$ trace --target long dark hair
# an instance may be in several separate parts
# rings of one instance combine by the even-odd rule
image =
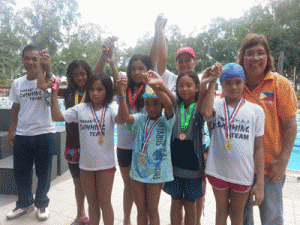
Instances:
[[[135,82],[133,81],[131,73],[132,69],[132,64],[136,61],[141,60],[142,63],[147,67],[147,71],[151,69],[152,67],[152,63],[151,59],[148,55],[136,54],[131,57],[131,58],[128,65],[127,70],[128,85],[127,92],[126,96],[127,104],[129,104],[128,95],[128,89],[134,90],[133,89],[135,86]],[[136,103],[137,110],[140,111],[144,106],[144,100],[142,96],[144,94],[145,90],[145,85],[141,92],[137,98]]]
[[[89,65],[86,61],[82,60],[73,60],[69,65],[67,69],[67,78],[68,86],[66,91],[65,102],[65,106],[67,109],[75,105],[74,104],[72,101],[72,96],[78,89],[78,85],[75,83],[74,78],[74,72],[77,68],[81,67],[86,71],[87,75],[87,80],[88,82],[91,77],[92,77],[92,73],[91,69]],[[86,84],[84,87],[85,90],[87,90],[87,82]]]
[[[81,67],[86,71],[87,75],[87,79],[89,80],[92,76],[92,72],[91,68],[87,62],[83,60],[73,60],[69,65],[67,69],[67,74],[68,88],[68,92],[73,93],[78,89],[78,85],[75,83],[74,78],[74,72],[77,68]],[[86,89],[87,83],[84,88]]]
[[[112,102],[113,98],[113,83],[110,76],[109,76],[104,73],[97,73],[88,80],[87,89],[87,91],[91,90],[93,83],[98,80],[102,83],[106,91],[105,98],[103,104],[105,106],[107,106]],[[86,98],[86,103],[92,103],[92,101],[89,95],[89,93]]]
[[[178,102],[180,103],[184,100],[181,97],[178,92],[178,88],[179,82],[182,77],[187,76],[191,78],[192,78],[195,83],[196,87],[197,86],[201,83],[200,82],[199,78],[196,72],[194,71],[186,71],[184,72],[179,75],[178,76],[176,83],[176,94]],[[197,93],[196,91],[195,97],[195,101],[198,101],[199,94],[199,90]]]

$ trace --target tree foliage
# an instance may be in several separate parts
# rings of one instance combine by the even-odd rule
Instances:
[[[104,38],[108,36],[101,26],[93,23],[83,24],[79,23],[80,19],[77,0],[33,0],[30,6],[16,12],[15,0],[1,0],[0,6],[0,79],[8,79],[17,75],[22,75],[22,65],[20,59],[22,48],[27,44],[33,44],[50,50],[52,61],[53,72],[60,76],[65,75],[67,66],[72,60],[79,59],[87,60],[93,70],[101,53],[101,46]],[[188,35],[183,35],[179,27],[173,24],[168,24],[165,31],[168,50],[167,68],[176,73],[175,56],[177,49],[183,46],[191,46],[195,51],[197,60],[196,71],[200,72],[217,61],[223,64],[235,62],[240,45],[247,34],[252,33],[264,34],[268,39],[274,60],[277,66],[280,52],[284,50],[284,73],[291,77],[295,67],[300,69],[300,0],[270,0],[263,5],[257,5],[248,10],[240,18],[226,19],[219,17],[215,18],[198,33],[194,32]],[[126,71],[126,67],[131,56],[136,53],[149,54],[153,39],[152,33],[147,33],[137,41],[136,46],[126,48],[125,43],[119,40],[115,49],[115,56],[119,70]],[[110,68],[105,68],[106,73],[111,73]]]

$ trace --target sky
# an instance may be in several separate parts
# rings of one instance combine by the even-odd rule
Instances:
[[[154,33],[154,23],[158,14],[163,13],[168,20],[167,25],[177,24],[184,35],[189,35],[192,31],[201,32],[204,26],[209,25],[211,18],[222,17],[226,19],[233,18],[237,18],[243,15],[247,10],[263,1],[264,0],[247,0],[243,1],[239,0],[180,0],[149,0],[151,1],[136,0],[77,0],[79,5],[79,11],[82,17],[81,19],[82,23],[91,22],[99,25],[105,29],[106,33],[117,36],[122,41],[129,47],[134,47],[138,39],[142,38],[148,31],[153,37]],[[17,7],[20,8],[30,5],[30,0],[17,0]]]

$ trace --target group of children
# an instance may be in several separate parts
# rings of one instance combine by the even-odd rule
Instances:
[[[78,211],[77,217],[73,224],[99,224],[101,211],[105,225],[114,224],[114,216],[111,198],[115,171],[114,128],[116,122],[118,135],[117,152],[118,160],[125,188],[124,193],[124,224],[130,224],[130,212],[134,200],[138,210],[137,221],[138,225],[151,224],[160,224],[158,207],[161,190],[172,196],[171,217],[172,224],[194,225],[200,223],[196,218],[196,200],[203,197],[202,182],[206,175],[213,188],[216,200],[216,224],[225,224],[229,214],[233,224],[242,224],[242,213],[253,183],[254,171],[257,175],[257,182],[250,195],[253,205],[259,205],[263,198],[263,155],[262,140],[264,132],[264,113],[261,107],[249,102],[242,97],[245,81],[245,74],[242,66],[232,63],[223,67],[218,63],[206,69],[202,76],[201,83],[195,71],[185,71],[178,76],[176,82],[176,97],[163,81],[158,62],[154,66],[149,55],[134,55],[128,64],[127,76],[119,75],[113,58],[113,38],[105,42],[106,51],[102,53],[93,76],[89,64],[80,60],[72,61],[67,70],[68,88],[64,91],[57,89],[52,91],[52,100],[51,113],[54,121],[66,121],[67,138],[66,145],[66,156],[74,182]],[[204,155],[202,132],[205,121],[207,121],[211,140],[206,163]],[[222,85],[224,98],[214,102],[215,87],[218,78]],[[39,88],[46,89],[48,83],[53,84],[53,80],[46,80],[41,70],[38,79]],[[58,103],[59,94],[65,98],[66,111],[61,113]],[[113,80],[103,72],[106,61],[111,66],[113,73]],[[117,95],[119,107],[115,113],[110,104],[114,95]],[[83,203],[85,194],[88,202],[89,219],[85,216]],[[181,215],[183,206],[185,210],[184,222]],[[176,56],[187,51],[181,50]]]

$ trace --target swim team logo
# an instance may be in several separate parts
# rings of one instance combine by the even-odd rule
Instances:
[[[270,103],[274,103],[274,93],[272,92],[262,92],[260,96],[260,100],[261,102]]]

